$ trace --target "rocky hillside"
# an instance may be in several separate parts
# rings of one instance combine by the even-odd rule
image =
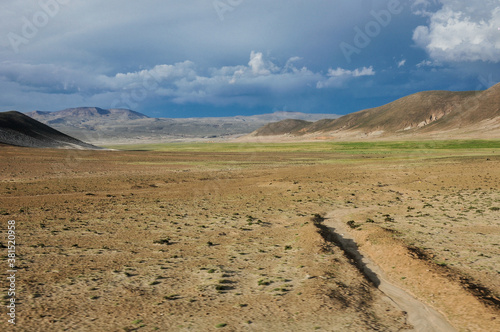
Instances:
[[[334,137],[383,137],[417,135],[436,135],[440,133],[448,133],[455,137],[464,134],[470,135],[475,132],[482,133],[488,131],[493,137],[500,137],[500,83],[485,91],[454,92],[446,91],[434,91],[420,92],[397,100],[386,105],[349,114],[336,119],[327,119],[308,124],[304,123],[298,124],[287,120],[276,123],[271,123],[255,131],[251,136],[261,136],[293,134],[299,136],[318,134]]]
[[[0,143],[5,144],[18,146],[42,148],[62,148],[85,149],[99,149],[98,147],[88,144],[60,132],[22,113],[16,111],[0,112]]]

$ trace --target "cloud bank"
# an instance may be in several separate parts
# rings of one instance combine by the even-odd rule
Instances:
[[[173,64],[156,65],[152,68],[133,72],[120,73],[110,76],[86,70],[77,70],[49,64],[32,65],[6,62],[0,63],[0,77],[12,85],[22,85],[26,91],[56,95],[63,94],[77,94],[83,91],[88,94],[105,95],[112,107],[136,108],[146,98],[166,98],[171,102],[179,104],[192,103],[218,105],[240,104],[246,106],[256,105],[263,96],[285,96],[309,89],[340,88],[351,79],[376,75],[373,67],[364,67],[351,70],[341,68],[329,69],[328,73],[314,72],[303,66],[297,68],[296,63],[300,61],[300,57],[291,57],[283,66],[279,66],[264,57],[262,52],[252,51],[247,65],[226,66],[205,70],[199,70],[194,62],[186,61]]]
[[[431,16],[429,26],[419,26],[414,30],[413,39],[417,45],[426,50],[432,59],[454,62],[464,61],[469,62],[473,61],[500,62],[500,34],[498,29],[500,25],[500,2],[496,0],[470,1],[441,0],[443,5],[441,9],[433,13],[422,11],[418,12]]]
[[[125,107],[156,116],[256,114],[278,109],[291,109],[299,111],[342,114],[380,105],[421,90],[475,90],[482,78],[492,74],[492,82],[499,80],[500,1],[496,0],[255,0],[189,0],[99,1],[37,0],[25,2],[5,1],[0,6],[0,110],[28,111],[36,109],[49,111],[78,106]],[[356,52],[348,59],[341,45],[356,45]],[[364,43],[360,46],[361,34],[371,27]],[[390,8],[398,8],[389,17]]]

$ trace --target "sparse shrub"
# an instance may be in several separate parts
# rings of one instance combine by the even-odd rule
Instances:
[[[258,285],[261,286],[266,286],[271,284],[272,282],[272,281],[264,279],[260,279],[259,281],[258,279]]]
[[[311,220],[315,225],[320,224],[326,219],[320,214],[316,213],[317,214],[313,214],[313,217],[312,215]]]
[[[166,238],[153,241],[154,244],[163,244],[170,245],[171,243],[171,239],[168,237]]]
[[[360,225],[356,225],[355,221],[353,220],[349,220],[347,223],[347,224],[350,228],[355,229],[359,227],[360,227]]]
[[[226,285],[222,285],[218,284],[219,285],[215,285],[215,289],[218,291],[224,291],[232,289],[232,287]]]
[[[179,297],[179,294],[170,294],[172,295],[168,295],[164,296],[164,299],[167,300],[175,300],[179,299],[180,295]]]

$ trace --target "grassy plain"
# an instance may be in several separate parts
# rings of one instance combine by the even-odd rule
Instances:
[[[148,151],[180,151],[184,152],[188,151],[195,152],[270,152],[327,152],[342,151],[346,152],[365,151],[373,153],[382,152],[429,152],[437,150],[457,150],[496,149],[500,148],[500,142],[496,140],[458,140],[424,141],[376,141],[346,142],[311,142],[289,143],[189,143],[155,144],[129,145],[116,145],[107,147],[123,150]]]
[[[399,331],[408,328],[405,315],[359,273],[338,247],[323,238],[311,221],[312,214],[336,215],[359,238],[361,249],[379,248],[372,253],[374,260],[391,258],[391,245],[400,244],[410,248],[402,261],[379,262],[391,265],[386,272],[393,281],[444,313],[459,331],[490,331],[499,329],[498,315],[500,236],[500,141],[424,141],[419,142],[293,143],[287,144],[227,143],[167,144],[136,146],[114,146],[121,151],[85,151],[34,149],[0,146],[0,228],[5,235],[8,220],[15,219],[17,228],[18,288],[17,330],[138,331]],[[446,303],[445,285],[417,283],[417,276],[428,275],[443,276],[443,283],[454,283],[472,289],[456,295],[463,303]],[[403,270],[410,260],[424,260],[426,266],[418,270]],[[1,330],[13,330],[4,319],[0,319]],[[419,294],[418,287],[430,292]],[[375,247],[382,242],[389,246]]]

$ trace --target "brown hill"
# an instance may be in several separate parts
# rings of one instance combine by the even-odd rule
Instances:
[[[270,123],[263,127],[257,130],[259,136],[266,136],[288,134],[300,134],[302,130],[311,126],[314,123],[308,121],[292,119],[288,119],[277,122]]]
[[[332,138],[396,137],[411,135],[422,135],[430,137],[447,133],[452,137],[459,137],[463,134],[470,135],[479,134],[483,137],[486,129],[491,137],[500,137],[500,83],[484,91],[453,92],[449,91],[431,91],[421,92],[407,96],[385,105],[349,114],[333,120],[328,119],[315,122],[311,124],[302,126],[299,130],[291,130],[290,122],[272,123],[254,132],[252,136],[276,135],[282,135],[290,133],[299,136],[319,134],[323,135],[327,134]]]
[[[86,149],[99,149],[98,147],[85,143],[72,137],[58,131],[22,113],[16,111],[0,112],[0,143],[18,146],[44,148],[63,148]]]

